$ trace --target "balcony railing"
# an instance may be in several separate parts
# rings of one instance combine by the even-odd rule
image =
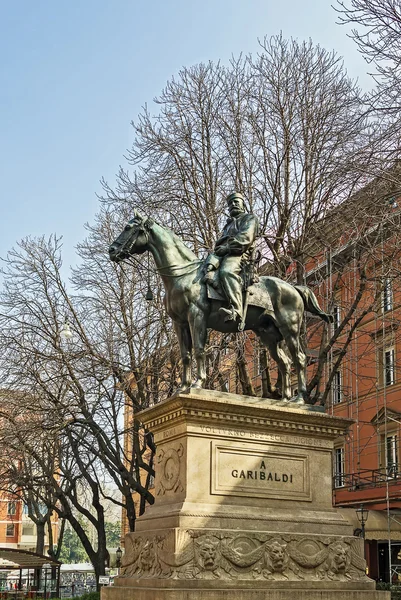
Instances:
[[[342,489],[345,489],[349,491],[355,491],[364,489],[384,486],[385,484],[401,483],[401,476],[400,465],[394,464],[378,469],[369,469],[361,470],[357,472],[349,474],[336,474],[333,478],[333,483],[334,491]]]

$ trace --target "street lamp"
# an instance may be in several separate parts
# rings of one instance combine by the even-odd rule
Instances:
[[[361,504],[359,508],[356,509],[357,518],[361,525],[361,536],[364,540],[365,538],[365,523],[367,522],[369,514],[369,510],[365,508],[363,504]]]
[[[67,316],[66,315],[64,323],[61,328],[59,334],[61,339],[64,340],[70,340],[73,336]]]
[[[118,549],[116,551],[116,566],[119,568],[121,565],[122,554],[123,554],[122,550],[119,546]]]
[[[119,546],[117,550],[116,551],[116,565],[118,572],[118,576],[121,565],[122,554],[123,554],[121,547]]]

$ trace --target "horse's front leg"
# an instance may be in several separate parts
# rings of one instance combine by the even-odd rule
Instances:
[[[185,391],[191,386],[192,378],[191,368],[192,358],[192,341],[190,329],[188,323],[182,324],[184,323],[173,322],[179,344],[182,363],[182,378],[180,386],[175,392],[178,393]]]
[[[200,308],[195,305],[192,305],[189,310],[189,323],[194,349],[197,368],[197,377],[195,382],[190,386],[193,388],[203,388],[206,381],[206,357],[205,348],[207,336],[206,317],[205,313]]]

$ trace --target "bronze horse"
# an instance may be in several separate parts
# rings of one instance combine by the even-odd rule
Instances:
[[[151,252],[165,288],[165,304],[167,312],[173,321],[178,338],[183,366],[182,380],[178,392],[190,388],[203,388],[206,379],[205,350],[208,328],[225,333],[237,332],[237,322],[225,322],[218,312],[224,301],[209,298],[203,278],[203,263],[172,231],[135,212],[133,217],[109,248],[110,259],[118,263],[133,254],[141,254],[147,251]],[[259,337],[277,363],[281,379],[281,396],[283,400],[303,404],[306,396],[306,358],[300,343],[300,331],[305,309],[327,322],[333,318],[321,310],[313,292],[305,286],[292,285],[276,277],[264,276],[254,285],[260,306],[253,305],[250,297],[245,320],[245,329],[254,331]],[[287,346],[297,373],[298,383],[297,397],[291,398],[291,361],[283,345]],[[197,369],[197,378],[193,383],[191,374],[192,348],[195,354]]]

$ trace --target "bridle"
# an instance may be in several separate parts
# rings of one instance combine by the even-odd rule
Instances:
[[[138,226],[136,230],[132,234],[132,236],[123,243],[120,248],[119,253],[125,255],[130,258],[131,254],[131,251],[137,241],[140,234],[143,233],[145,236],[146,242],[146,246],[149,241],[149,229],[145,227]],[[133,225],[129,228],[131,229],[135,226]]]
[[[125,255],[125,258],[132,261],[134,258],[131,253],[132,250],[137,241],[140,234],[144,234],[145,238],[145,245],[148,245],[149,241],[149,232],[153,222],[150,218],[140,224],[132,234],[133,235],[121,245],[120,254]],[[180,277],[191,273],[195,271],[203,261],[198,259],[185,265],[169,265],[158,267],[153,271],[158,273],[163,277]],[[167,270],[174,271],[182,269],[185,271],[181,273],[169,273],[163,272]],[[134,227],[133,223],[130,229]]]

